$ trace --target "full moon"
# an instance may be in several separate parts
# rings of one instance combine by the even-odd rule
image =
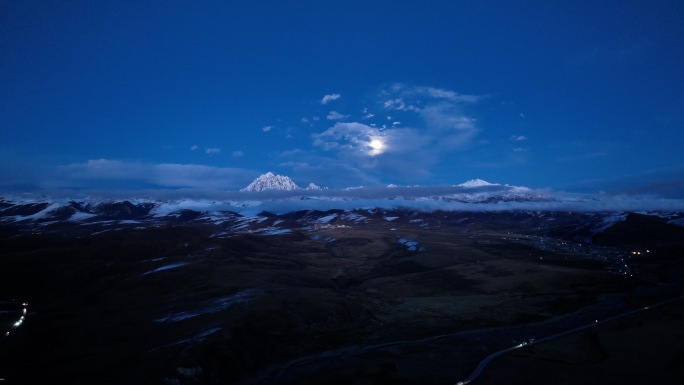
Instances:
[[[372,139],[369,145],[373,150],[378,151],[382,150],[384,146],[383,142],[377,139]]]

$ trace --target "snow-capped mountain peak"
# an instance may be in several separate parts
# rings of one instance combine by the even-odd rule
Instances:
[[[306,190],[323,190],[323,188],[313,183],[309,183],[309,184],[306,188]]]
[[[286,176],[276,175],[271,172],[268,172],[260,176],[253,181],[246,187],[240,190],[243,191],[253,191],[276,190],[296,190],[300,189],[292,179]]]
[[[497,184],[488,182],[481,179],[473,179],[466,182],[462,183],[458,185],[460,187],[471,188],[487,186],[499,185]]]

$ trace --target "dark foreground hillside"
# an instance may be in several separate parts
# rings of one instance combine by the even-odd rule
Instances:
[[[45,224],[5,223],[0,227],[0,299],[3,333],[0,343],[0,376],[5,384],[73,383],[79,384],[452,384],[467,377],[482,359],[494,351],[566,331],[680,296],[684,279],[684,230],[656,216],[633,215],[602,229],[604,218],[596,214],[537,213],[426,213],[369,211],[344,214],[340,212],[302,212],[279,215],[264,213],[248,226],[269,227],[268,231],[204,221],[199,213],[186,212],[172,221],[145,221],[144,211],[136,220],[121,217],[85,226],[58,222]],[[611,383],[634,384],[657,379],[658,384],[675,384],[684,374],[677,363],[684,357],[684,305],[675,301],[569,335],[516,350],[493,361],[473,383]],[[28,303],[28,313],[20,327],[12,328],[24,302]]]

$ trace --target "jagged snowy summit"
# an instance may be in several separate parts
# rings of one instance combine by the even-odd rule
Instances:
[[[246,187],[239,191],[253,191],[276,190],[292,191],[293,190],[301,190],[302,188],[297,185],[292,179],[286,176],[273,174],[272,172],[268,172],[260,176],[253,181]],[[323,190],[323,188],[311,182],[306,188],[306,190]]]
[[[292,179],[286,176],[276,175],[271,172],[268,172],[260,176],[253,181],[246,187],[239,191],[253,191],[276,190],[295,190],[300,189]]]

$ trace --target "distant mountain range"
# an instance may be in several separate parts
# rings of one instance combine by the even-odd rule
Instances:
[[[182,192],[176,193],[175,198],[160,198],[175,196],[161,192],[157,198],[144,198],[139,195],[121,196],[117,198],[84,196],[59,198],[42,195],[0,196],[0,223],[19,223],[41,225],[54,222],[87,223],[111,220],[124,221],[161,218],[176,218],[183,221],[193,218],[223,218],[230,213],[250,217],[265,212],[284,214],[289,212],[313,210],[336,210],[351,211],[359,209],[412,210],[423,212],[476,211],[603,212],[653,211],[675,213],[684,212],[684,207],[680,201],[626,199],[622,197],[583,196],[551,193],[533,190],[527,187],[493,183],[480,179],[473,179],[460,184],[437,186],[400,186],[394,185],[337,189],[323,188],[311,183],[305,188],[301,188],[289,177],[269,172],[260,176],[242,190],[218,192],[197,198],[197,194],[186,196]],[[673,224],[683,225],[684,217],[678,214],[669,217]]]
[[[76,201],[70,200],[11,201],[0,198],[0,228],[13,227],[27,233],[33,232],[76,235],[92,235],[120,229],[135,229],[183,225],[197,225],[213,230],[217,237],[239,234],[279,235],[298,231],[307,232],[322,228],[346,228],[364,224],[371,224],[384,226],[413,225],[423,228],[436,228],[457,224],[462,227],[466,222],[474,226],[483,221],[492,225],[495,218],[526,222],[529,227],[570,225],[576,229],[568,235],[569,239],[592,243],[597,234],[603,234],[601,240],[611,244],[627,242],[622,235],[605,231],[627,220],[631,214],[610,212],[580,212],[532,210],[527,209],[511,210],[510,202],[489,200],[486,204],[473,204],[455,203],[438,197],[410,200],[387,199],[385,203],[400,203],[394,207],[360,207],[357,200],[350,201],[337,197],[321,202],[316,199],[304,200],[300,196],[278,201],[280,206],[268,206],[268,202],[242,201],[212,201],[190,200],[169,201],[141,200]],[[684,223],[684,212],[652,214],[642,226],[635,228],[627,226],[623,230],[634,241],[642,242],[644,227],[654,229],[647,234],[652,238],[661,233],[660,237],[680,237]],[[523,202],[519,207],[541,203],[543,208],[544,202]],[[443,207],[457,207],[447,212]],[[332,209],[323,208],[322,202],[327,207],[340,207]],[[504,220],[499,226],[508,226]],[[359,200],[365,204],[368,200]]]
[[[286,191],[303,190],[290,177],[282,175],[278,175],[271,172],[267,172],[254,179],[251,183],[239,191],[248,192],[254,192],[271,190]],[[497,186],[509,188],[515,191],[531,191],[530,188],[517,186],[503,185],[495,183],[491,183],[481,179],[473,179],[466,182],[456,185],[457,187],[470,188],[493,187]],[[313,183],[309,183],[305,190],[323,190],[323,188]],[[392,188],[396,188],[401,187],[394,184],[390,184],[385,187]],[[358,188],[348,188],[348,190]]]

